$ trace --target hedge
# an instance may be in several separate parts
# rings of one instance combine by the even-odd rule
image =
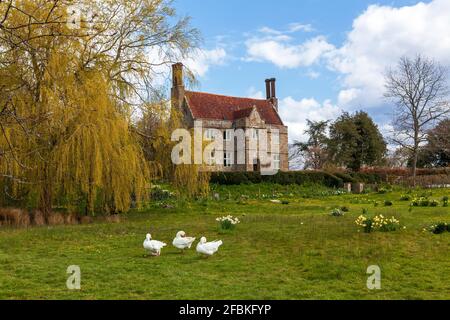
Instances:
[[[386,181],[386,177],[382,175],[377,173],[359,172],[353,172],[355,173],[350,173],[351,177],[357,182],[360,182],[370,184],[378,184],[385,183]]]
[[[320,171],[292,171],[290,172],[279,172],[275,175],[271,175],[265,176],[255,172],[228,172],[212,173],[210,182],[214,184],[227,185],[254,184],[263,183],[271,183],[283,185],[288,185],[295,184],[299,185],[310,184],[320,184],[328,187],[339,188],[343,186],[344,181],[340,178],[332,174]]]

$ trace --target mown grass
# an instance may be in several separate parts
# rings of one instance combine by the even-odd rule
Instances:
[[[450,209],[441,207],[409,209],[409,202],[399,201],[402,189],[387,194],[351,195],[330,195],[330,190],[262,185],[257,186],[216,187],[213,192],[220,193],[220,200],[189,202],[173,202],[176,208],[164,209],[159,202],[141,212],[129,213],[120,224],[97,223],[86,225],[30,228],[26,229],[0,228],[0,299],[450,299],[450,283],[449,234],[435,235],[423,231],[424,227],[438,221],[450,221]],[[194,250],[181,254],[169,244],[178,230],[185,230],[189,235],[204,236],[211,240],[221,238],[225,243],[217,255],[207,259],[199,257]],[[371,214],[395,215],[407,229],[396,232],[367,234],[359,232],[354,220],[362,213],[364,207]],[[168,246],[158,258],[144,257],[142,243],[147,232],[151,232],[156,239],[166,241]],[[82,279],[80,292],[66,289],[66,270],[69,265],[81,266]],[[370,291],[366,286],[368,265],[380,265],[382,272],[382,290]],[[238,216],[242,222],[233,232],[220,232],[215,218],[227,214]],[[351,210],[343,217],[330,217],[332,208],[346,206]],[[431,199],[437,199],[450,194],[449,189],[433,191]],[[270,203],[274,197],[289,200],[287,205]],[[383,207],[385,199],[393,201],[393,207]],[[375,208],[374,201],[379,201],[379,206]]]

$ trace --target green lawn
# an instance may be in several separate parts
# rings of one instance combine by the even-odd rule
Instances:
[[[174,209],[164,209],[158,203],[142,212],[134,212],[125,216],[120,224],[95,223],[90,225],[43,227],[24,229],[0,228],[0,299],[450,299],[450,263],[449,254],[450,234],[435,235],[423,231],[424,227],[438,221],[450,222],[450,208],[416,208],[409,213],[409,202],[399,202],[401,191],[381,195],[375,194],[357,196],[347,195],[322,195],[322,190],[267,186],[223,187],[213,190],[221,195],[221,200],[178,203]],[[189,235],[206,236],[209,240],[222,239],[224,244],[218,254],[208,259],[200,258],[194,250],[181,254],[169,245],[178,230],[185,230]],[[395,215],[407,229],[398,232],[366,234],[359,232],[354,220],[362,213],[362,208],[367,208],[370,214],[381,213],[389,217]],[[149,230],[157,240],[164,240],[169,244],[160,257],[144,257],[142,243]],[[380,265],[382,272],[382,290],[371,291],[366,288],[366,270],[369,265]],[[66,287],[66,270],[69,265],[80,265],[82,274],[81,291],[69,291]],[[239,216],[242,222],[233,232],[220,233],[215,219],[224,214]],[[347,206],[351,211],[343,217],[332,217],[329,213],[334,207]],[[281,198],[291,201],[288,205],[270,203],[274,191],[279,192]],[[432,200],[450,194],[448,190],[433,190]],[[385,198],[394,201],[394,207],[383,207]],[[242,201],[237,200],[239,194],[247,194],[251,199]],[[380,201],[377,208],[371,201]]]

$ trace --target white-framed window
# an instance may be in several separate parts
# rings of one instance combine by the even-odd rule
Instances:
[[[256,129],[252,129],[252,139],[254,140],[258,140],[259,134],[258,129],[254,128]]]
[[[215,151],[211,151],[207,160],[207,164],[210,166],[216,165],[215,164]]]
[[[272,142],[273,145],[279,145],[280,141],[279,136],[279,132],[271,132]]]
[[[233,163],[232,158],[233,154],[231,152],[227,152],[225,153],[224,154],[224,166],[227,167],[231,167]]]
[[[205,135],[204,135],[206,140],[212,141],[214,138],[214,130],[212,129],[206,129],[205,131]]]
[[[223,134],[223,137],[224,141],[228,141],[227,142],[231,141],[232,133],[234,131],[230,130],[225,130]]]
[[[280,168],[280,155],[278,154],[274,154],[273,157],[273,165],[275,170],[279,170]]]

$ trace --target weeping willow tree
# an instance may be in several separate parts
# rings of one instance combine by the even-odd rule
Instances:
[[[109,212],[127,211],[134,201],[137,205],[147,197],[147,188],[156,171],[146,160],[133,123],[133,115],[153,89],[151,83],[157,71],[156,66],[167,64],[177,57],[184,57],[194,45],[196,32],[189,28],[187,18],[170,25],[176,15],[169,1],[159,0],[69,1],[22,0],[18,1],[0,1],[0,186],[5,191],[0,198],[0,206],[10,200],[41,209],[48,218],[53,206],[77,207],[80,211],[90,214],[98,210]],[[91,18],[81,14],[77,29],[70,25],[70,5],[77,5],[94,14]]]
[[[56,190],[62,195],[78,196],[86,202],[85,208],[87,213],[94,212],[96,200],[102,206],[98,209],[108,212],[126,211],[130,206],[131,194],[138,204],[145,200],[146,192],[151,175],[141,149],[129,128],[129,122],[117,110],[116,106],[108,94],[110,90],[109,84],[104,75],[95,71],[87,71],[73,79],[66,93],[73,107],[68,109],[65,105],[55,109],[62,112],[55,115],[55,121],[62,123],[58,141],[53,151],[54,155],[52,159],[55,165],[55,176]]]
[[[189,199],[208,196],[209,192],[209,188],[210,174],[204,169],[202,165],[193,165],[189,164],[181,165],[174,165],[171,158],[171,151],[177,142],[171,141],[172,132],[177,129],[183,128],[184,126],[180,110],[170,108],[169,102],[162,99],[149,105],[142,119],[138,124],[138,130],[140,130],[142,138],[141,143],[145,152],[148,161],[158,164],[164,174],[161,178],[173,184],[177,191],[180,197]]]

